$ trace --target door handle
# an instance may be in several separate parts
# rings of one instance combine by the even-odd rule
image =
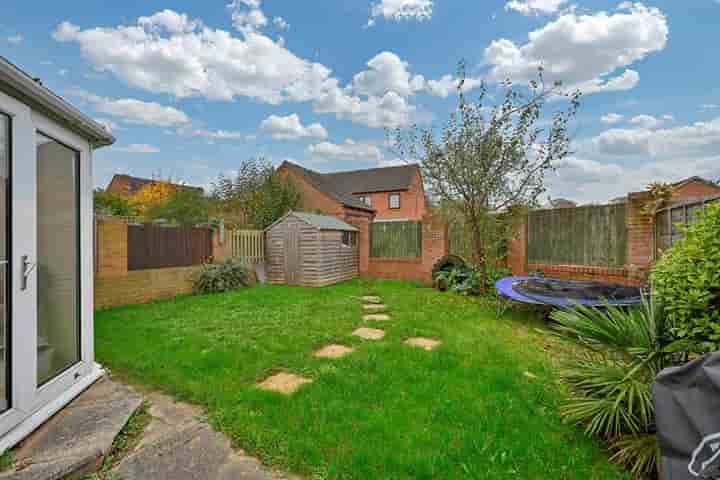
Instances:
[[[29,262],[29,256],[24,254],[21,258],[21,272],[20,291],[26,291],[28,284],[28,277],[36,267],[36,263]]]

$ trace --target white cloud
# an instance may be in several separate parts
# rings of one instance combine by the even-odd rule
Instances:
[[[129,153],[147,154],[152,153],[157,153],[161,151],[157,147],[147,144],[130,144],[124,147],[114,147],[111,149],[118,151]]]
[[[613,124],[621,122],[624,118],[624,116],[620,114],[614,113],[609,113],[604,115],[600,118],[600,119],[602,123],[609,124]]]
[[[308,146],[308,152],[314,160],[323,161],[332,159],[343,160],[352,160],[379,161],[383,159],[383,155],[379,148],[375,144],[366,142],[356,142],[351,139],[346,139],[344,143],[338,144],[327,142],[323,142]]]
[[[250,135],[237,131],[219,129],[217,130],[210,130],[205,128],[194,126],[182,126],[173,131],[167,131],[168,134],[176,134],[188,137],[202,137],[206,139],[211,143],[215,140],[249,140]]]
[[[574,157],[565,157],[556,165],[558,174],[562,178],[582,183],[615,182],[623,173],[623,168],[616,164],[605,164],[592,160]]]
[[[653,129],[658,127],[664,123],[669,121],[673,121],[674,117],[671,115],[664,115],[660,117],[655,117],[651,115],[638,115],[630,119],[630,123],[636,125],[640,128],[647,129]]]
[[[404,160],[400,158],[392,158],[388,159],[383,159],[378,162],[377,166],[380,167],[386,167],[401,166],[406,165],[410,163],[414,163],[416,162],[411,162]]]
[[[716,155],[720,150],[720,117],[708,122],[697,122],[693,124],[668,128],[652,129],[645,128],[625,129],[613,129],[603,132],[592,140],[601,153],[612,155],[647,155],[657,157],[674,157],[707,156]]]
[[[66,69],[60,69],[57,71],[58,75],[62,76],[66,76],[68,72],[68,70]]]
[[[159,126],[172,126],[189,122],[188,116],[183,112],[172,107],[164,106],[155,102],[147,102],[130,98],[120,99],[99,96],[83,90],[75,89],[70,91],[70,94],[78,97],[85,101],[90,103],[96,111],[121,118],[124,122],[132,124],[139,124]]]
[[[239,31],[247,33],[251,33],[264,27],[268,24],[268,20],[260,8],[261,4],[261,0],[234,0],[226,7],[231,11],[231,15],[233,26]]]
[[[567,89],[579,89],[586,93],[627,90],[635,87],[639,81],[639,73],[627,67],[653,53],[662,50],[666,47],[669,30],[667,20],[663,12],[657,8],[649,8],[640,3],[623,2],[614,13],[600,12],[590,15],[579,15],[574,12],[566,12],[543,27],[528,34],[528,41],[521,45],[504,38],[493,41],[484,51],[484,60],[490,67],[489,78],[495,81],[502,81],[508,78],[516,82],[526,82],[537,77],[537,68],[543,66],[546,82],[561,80]]]
[[[68,22],[60,23],[52,36],[59,42],[77,42],[84,57],[88,59],[96,70],[110,72],[130,85],[154,93],[168,93],[179,98],[204,97],[213,100],[230,101],[237,97],[246,97],[270,104],[289,102],[311,102],[316,112],[333,113],[338,117],[375,128],[404,126],[412,122],[417,108],[396,92],[389,91],[383,95],[353,95],[351,86],[343,87],[326,66],[297,57],[280,42],[276,42],[251,28],[241,28],[239,38],[226,31],[212,29],[197,21],[191,21],[185,16],[166,10],[157,14],[142,18],[136,25],[83,29]],[[260,2],[256,0],[236,0],[230,7],[245,9],[259,8]]]
[[[273,18],[273,24],[277,29],[282,30],[288,30],[290,27],[290,25],[283,17],[277,16]]]
[[[10,35],[6,37],[7,42],[10,43],[14,45],[18,45],[23,42],[24,37],[20,34],[16,34],[14,35]]]
[[[260,123],[260,130],[269,133],[274,139],[281,140],[292,140],[307,137],[312,137],[322,139],[327,138],[328,133],[324,127],[319,123],[314,123],[303,127],[298,114],[292,114],[284,117],[271,115]]]
[[[428,20],[432,17],[434,4],[433,0],[381,0],[372,4],[370,17],[366,26],[373,26],[378,18],[397,21],[406,20]]]
[[[505,10],[514,10],[526,16],[533,15],[546,15],[553,14],[559,11],[561,8],[568,0],[509,0],[505,6]]]
[[[705,111],[708,110],[720,109],[720,104],[707,103],[705,104],[701,104],[699,109]]]

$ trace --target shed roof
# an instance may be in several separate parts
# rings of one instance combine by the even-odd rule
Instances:
[[[304,222],[321,230],[328,230],[351,231],[355,232],[359,231],[357,228],[335,217],[301,212],[291,211],[266,228],[267,231],[280,223],[289,216],[294,216]]]
[[[39,80],[32,77],[4,57],[0,56],[0,89],[35,108],[39,109],[50,116],[55,120],[62,122],[72,130],[91,141],[96,146],[104,146],[111,145],[115,140],[114,136],[100,124],[80,111],[68,102],[44,86]]]

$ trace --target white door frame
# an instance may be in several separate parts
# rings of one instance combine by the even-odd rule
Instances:
[[[91,152],[89,142],[41,114],[33,111],[26,105],[0,92],[0,111],[11,116],[11,157],[10,161],[11,185],[11,250],[9,278],[12,288],[10,298],[11,311],[8,321],[10,325],[11,381],[10,409],[0,415],[0,452],[36,427],[96,379],[102,372],[94,363],[93,334],[92,187]],[[37,386],[37,273],[29,274],[26,290],[20,292],[20,280],[22,276],[21,256],[27,255],[30,262],[36,263],[37,253],[37,169],[36,132],[41,132],[80,153],[79,167],[80,195],[79,215],[80,227],[80,302],[78,306],[80,315],[80,361],[40,387]]]

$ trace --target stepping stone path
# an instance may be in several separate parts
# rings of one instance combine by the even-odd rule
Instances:
[[[389,315],[382,313],[384,314],[367,314],[363,316],[363,320],[366,321],[388,321],[391,319]]]
[[[363,310],[370,311],[385,310],[387,307],[383,304],[367,304],[363,305]]]
[[[437,340],[423,337],[414,337],[406,340],[405,342],[406,344],[414,347],[421,348],[427,351],[433,350],[439,346],[441,342]]]
[[[285,372],[281,372],[267,378],[262,382],[258,384],[258,387],[265,390],[278,392],[288,395],[293,393],[299,389],[302,385],[313,382],[312,380],[295,374]]]
[[[324,358],[340,358],[354,351],[354,349],[343,345],[331,344],[317,351],[313,354],[315,357]]]
[[[378,296],[363,296],[362,299],[363,303],[370,304],[377,304],[381,303],[381,298]]]
[[[361,327],[355,330],[351,335],[357,336],[364,339],[371,340],[377,340],[382,339],[385,335],[385,331],[378,329]]]

